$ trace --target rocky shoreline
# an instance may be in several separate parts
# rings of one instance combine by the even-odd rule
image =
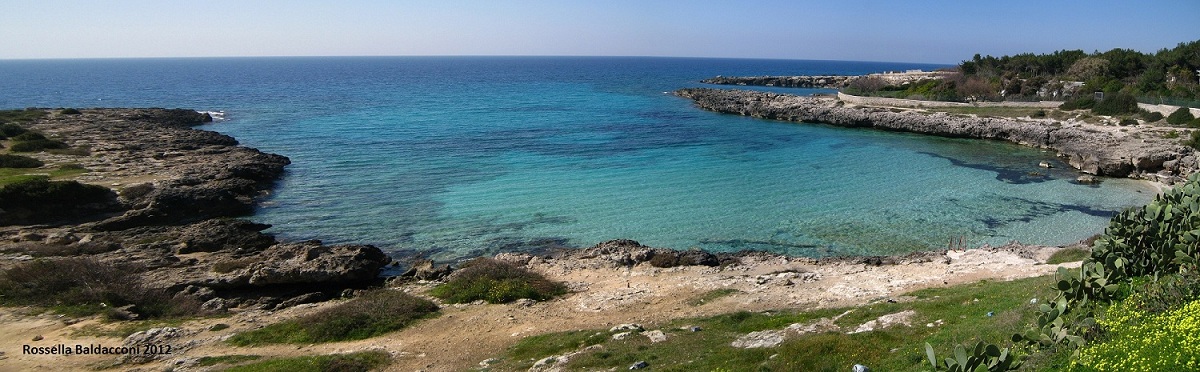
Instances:
[[[1152,127],[1117,127],[1096,125],[1079,122],[1062,122],[1049,119],[1024,119],[998,118],[923,112],[916,110],[848,105],[837,98],[800,96],[766,92],[701,88],[675,90],[675,95],[693,100],[701,109],[773,120],[827,124],[845,127],[860,127],[925,134],[948,137],[1000,140],[1028,146],[1057,150],[1059,158],[1081,171],[1092,175],[1144,179],[1171,184],[1179,181],[1200,169],[1195,151],[1166,134],[1166,130]]]
[[[378,282],[377,273],[392,260],[377,247],[362,245],[325,246],[318,241],[283,243],[262,231],[270,226],[235,218],[252,214],[257,199],[269,192],[290,161],[286,157],[239,146],[235,139],[219,133],[192,128],[213,121],[210,115],[189,110],[142,109],[89,109],[70,115],[54,110],[24,126],[66,142],[77,152],[28,154],[48,164],[43,169],[68,164],[88,171],[73,178],[79,181],[111,188],[113,192],[103,208],[90,208],[56,220],[22,221],[18,217],[2,218],[20,211],[0,211],[0,221],[10,221],[0,228],[0,268],[5,269],[36,259],[85,259],[103,266],[122,268],[134,287],[162,291],[174,301],[198,303],[205,312],[221,312],[233,308],[274,309],[339,297],[346,289],[361,288]],[[135,318],[138,309],[127,309]]]
[[[126,269],[121,280],[165,292],[171,300],[195,303],[207,314],[228,314],[186,321],[177,327],[156,328],[121,339],[90,336],[80,330],[98,326],[98,320],[64,318],[12,308],[0,313],[0,331],[14,336],[0,345],[0,358],[26,369],[112,365],[112,356],[66,357],[16,354],[21,344],[58,343],[126,345],[154,342],[178,346],[179,353],[142,360],[117,360],[118,364],[159,362],[158,366],[176,370],[207,370],[197,365],[199,357],[250,353],[269,356],[314,355],[359,350],[384,350],[393,356],[393,370],[465,370],[501,352],[521,336],[578,329],[605,328],[624,323],[664,324],[674,319],[747,311],[855,305],[886,300],[917,288],[987,279],[1007,280],[1051,273],[1057,266],[1040,264],[1059,248],[1015,245],[959,251],[919,252],[899,257],[846,257],[815,259],[757,252],[715,253],[646,247],[633,240],[614,240],[591,247],[540,253],[502,253],[495,258],[541,272],[571,288],[566,298],[543,302],[525,301],[513,305],[443,304],[445,315],[418,323],[411,329],[361,341],[300,346],[233,348],[222,341],[232,335],[331,306],[325,300],[353,296],[357,289],[386,284],[378,273],[392,260],[376,247],[365,245],[324,245],[317,241],[285,243],[261,232],[269,226],[241,219],[284,173],[288,158],[240,146],[229,136],[194,128],[212,120],[206,115],[187,110],[135,109],[92,109],[73,116],[54,111],[26,126],[89,151],[85,154],[33,154],[48,165],[76,164],[91,171],[72,178],[114,190],[110,206],[56,221],[0,225],[0,270],[41,259],[59,260],[86,259],[101,265]],[[415,264],[404,279],[386,283],[387,287],[423,295],[453,268],[428,261]],[[716,288],[733,294],[701,307],[688,302]],[[121,308],[121,315],[137,319],[138,308]]]

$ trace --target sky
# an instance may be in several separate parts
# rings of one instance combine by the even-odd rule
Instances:
[[[813,1],[607,0],[507,1],[299,0],[5,0],[0,7],[0,59],[277,56],[532,55],[711,57],[957,63],[978,54],[999,56],[1030,52],[1040,54],[1065,49],[1081,49],[1088,52],[1122,48],[1151,52],[1200,39],[1200,0],[1043,1],[888,1],[834,0]]]

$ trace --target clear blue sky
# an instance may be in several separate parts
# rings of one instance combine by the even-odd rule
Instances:
[[[0,59],[130,57],[393,55],[585,55],[727,57],[956,63],[977,53],[999,56],[1024,52],[1046,53],[1061,49],[1106,50],[1118,47],[1150,52],[1200,38],[1200,0],[1092,1],[847,1],[568,0],[548,1],[254,0],[6,0],[0,7]]]

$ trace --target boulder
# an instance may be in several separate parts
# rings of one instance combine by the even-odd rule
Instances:
[[[376,247],[367,245],[348,245],[326,246],[314,241],[298,243],[279,244],[266,249],[256,257],[260,260],[252,264],[244,273],[248,278],[248,283],[253,286],[261,286],[285,284],[357,285],[376,280],[381,268],[390,263],[390,258]]]

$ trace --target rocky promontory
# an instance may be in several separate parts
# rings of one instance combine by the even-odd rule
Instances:
[[[109,272],[102,268],[119,268],[122,287],[110,292],[148,292],[178,303],[199,305],[207,313],[233,308],[275,308],[338,297],[346,289],[359,288],[375,282],[380,269],[392,260],[376,247],[363,245],[326,246],[318,241],[283,243],[262,231],[271,226],[236,219],[253,213],[256,203],[283,175],[289,158],[241,146],[230,136],[192,127],[212,122],[211,115],[190,110],[142,109],[88,109],[75,111],[45,110],[45,114],[21,126],[68,145],[67,150],[23,153],[47,164],[32,171],[54,176],[47,184],[25,184],[21,187],[74,185],[94,191],[98,186],[111,191],[99,194],[103,200],[88,200],[88,208],[77,208],[58,214],[37,213],[12,207],[0,211],[0,269],[8,269],[37,261],[76,268],[96,268],[98,275]],[[61,169],[74,176],[62,176]]]
[[[677,90],[675,95],[693,100],[701,108],[713,111],[781,121],[820,123],[846,127],[862,127],[951,137],[1001,140],[1034,147],[1053,149],[1070,165],[1086,173],[1103,176],[1141,178],[1172,183],[1196,171],[1198,166],[1194,150],[1152,128],[1102,126],[1078,122],[1063,122],[1050,119],[1026,119],[983,117],[880,107],[856,106],[829,97],[805,97],[794,95],[754,91],[696,88]]]

